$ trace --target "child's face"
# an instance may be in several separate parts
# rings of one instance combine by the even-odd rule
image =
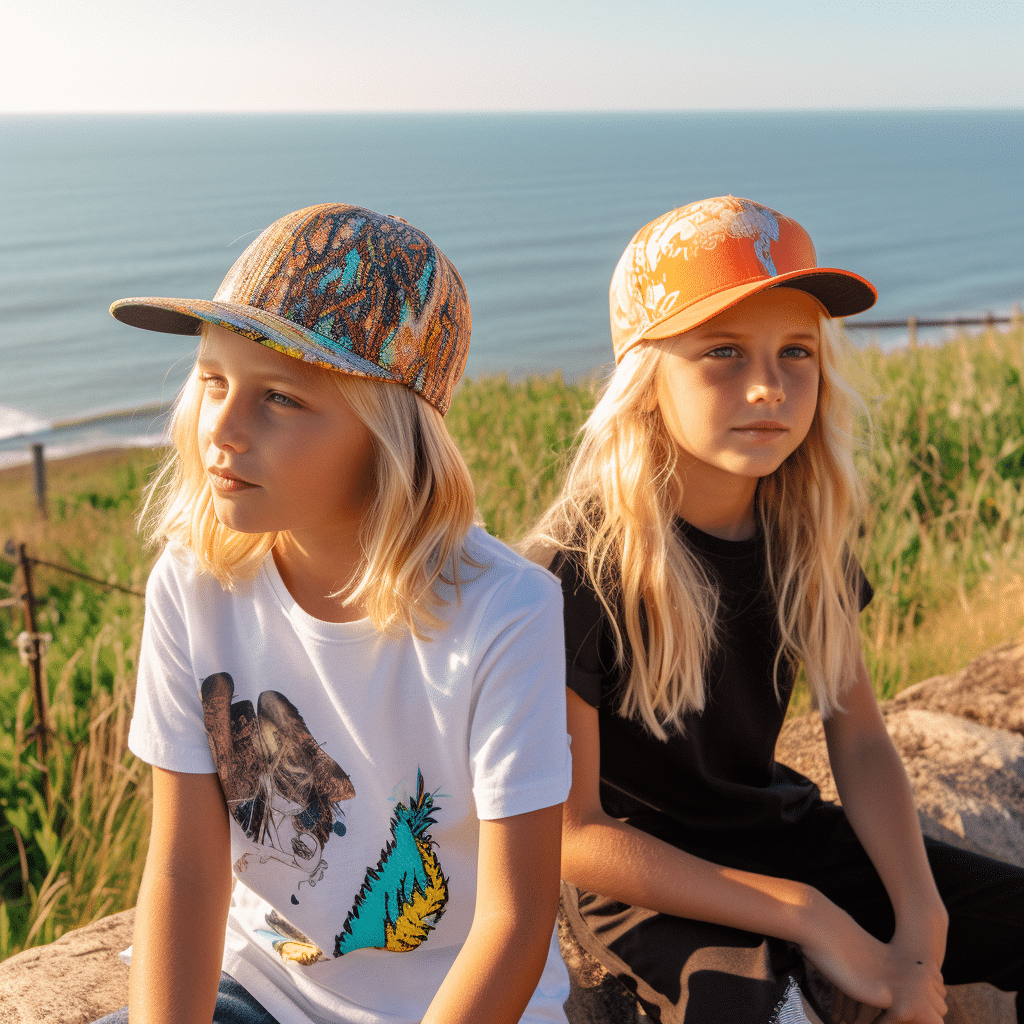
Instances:
[[[752,296],[700,326],[657,344],[663,352],[656,397],[668,431],[679,447],[689,483],[713,483],[718,473],[754,479],[770,475],[804,441],[815,415],[819,387],[820,307],[806,292],[780,287]]]
[[[198,360],[199,385],[202,393],[198,430],[198,445],[212,488],[215,513],[222,524],[243,533],[323,531],[326,540],[356,530],[374,490],[374,458],[370,433],[333,384],[312,373],[297,360],[221,327],[206,327]]]

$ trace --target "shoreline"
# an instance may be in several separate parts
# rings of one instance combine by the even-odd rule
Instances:
[[[121,460],[126,460],[139,453],[148,452],[156,454],[160,449],[155,446],[110,446],[84,452],[46,458],[45,462],[48,481],[71,476],[77,476],[111,467]],[[0,490],[8,490],[23,486],[31,487],[33,483],[33,467],[30,455],[25,462],[0,467]]]
[[[27,432],[0,436],[0,478],[12,471],[32,464],[31,444],[42,442],[48,451],[56,449],[62,454],[47,457],[47,465],[67,462],[100,453],[109,455],[118,450],[161,447],[154,441],[161,435],[152,430],[153,426],[170,412],[172,405],[163,402],[83,414],[78,417],[47,422]],[[862,354],[877,347],[886,357],[916,350],[924,351],[940,349],[948,345],[984,337],[991,332],[1003,336],[1018,332],[1024,325],[1019,303],[1014,302],[1007,312],[998,314],[999,320],[987,326],[982,319],[973,327],[923,326],[918,328],[914,344],[904,328],[897,343],[880,344],[881,338],[893,328],[858,327],[854,324],[847,325],[847,336],[854,351]],[[563,370],[525,372],[521,373],[488,372],[464,376],[464,382],[479,382],[491,379],[503,379],[516,386],[533,378],[546,379],[557,377],[571,385],[591,381],[602,381],[612,367],[611,363],[600,363],[581,373],[566,375]],[[100,433],[108,425],[134,426],[149,416],[149,430]],[[14,413],[33,420],[37,416],[0,404],[0,412]],[[90,439],[97,447],[89,448]]]

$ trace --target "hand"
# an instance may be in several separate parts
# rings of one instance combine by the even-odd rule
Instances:
[[[888,945],[895,975],[893,986],[895,995],[892,1006],[882,1020],[896,1022],[940,1019],[946,1013],[945,990],[941,973],[941,965],[944,959],[948,917],[944,907],[939,904],[938,909],[930,915],[921,914],[912,926],[897,926],[896,932]],[[934,1017],[935,1012],[939,1013],[939,1018]]]
[[[861,1002],[888,1011],[878,1020],[887,1024],[940,1024],[946,1011],[945,990],[940,969],[930,956],[908,952],[903,944],[880,942],[865,931],[844,911],[823,898],[816,909],[814,930],[800,945],[805,956],[844,994]]]
[[[900,955],[898,950],[890,944],[887,948],[891,955],[891,979],[889,984],[894,994],[892,1002],[881,1021],[896,1024],[942,1024],[947,1008],[943,978],[937,966],[920,960],[907,960]]]
[[[880,1008],[891,1006],[893,993],[886,981],[887,950],[885,944],[875,939],[840,909],[830,904],[824,921],[812,937],[801,942],[802,953],[841,993],[858,1002]]]

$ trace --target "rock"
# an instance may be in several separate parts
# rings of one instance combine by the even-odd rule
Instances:
[[[127,910],[70,932],[48,945],[30,948],[0,963],[0,1024],[88,1024],[128,1003],[128,968],[117,955],[131,944],[135,910]]]
[[[886,725],[907,770],[924,834],[966,849],[1024,866],[1024,645],[1008,645],[984,654],[958,673],[933,678],[914,685],[881,706]],[[825,799],[838,799],[829,765],[820,716],[814,713],[786,722],[776,750],[777,759],[804,773],[818,784]],[[1015,1024],[1014,997],[982,984],[949,987],[946,1024]],[[822,1001],[831,1006],[835,1024],[870,1024],[878,1012],[829,991],[830,987],[819,976],[816,987]]]
[[[949,675],[933,677],[908,687],[887,703],[890,708],[918,708],[941,711],[991,727],[1024,735],[1024,644],[1004,644],[989,651],[970,662],[963,670]]]
[[[887,702],[882,708],[888,730],[906,768],[924,834],[973,851],[1024,866],[1024,735],[987,726],[937,711],[920,710],[924,699],[908,704],[897,700]],[[821,721],[816,712],[785,723],[776,751],[777,759],[804,773],[819,785],[824,799],[838,799],[828,760]]]

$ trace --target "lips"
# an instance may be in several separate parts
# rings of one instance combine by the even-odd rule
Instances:
[[[255,488],[256,485],[238,476],[226,468],[213,466],[207,469],[212,487],[220,493],[230,493]]]
[[[733,432],[742,435],[750,441],[767,443],[783,437],[789,433],[789,427],[776,421],[763,420],[754,422],[733,428]]]
[[[770,421],[764,420],[762,421],[756,421],[733,429],[743,431],[785,431],[789,429],[785,425],[776,421]]]

